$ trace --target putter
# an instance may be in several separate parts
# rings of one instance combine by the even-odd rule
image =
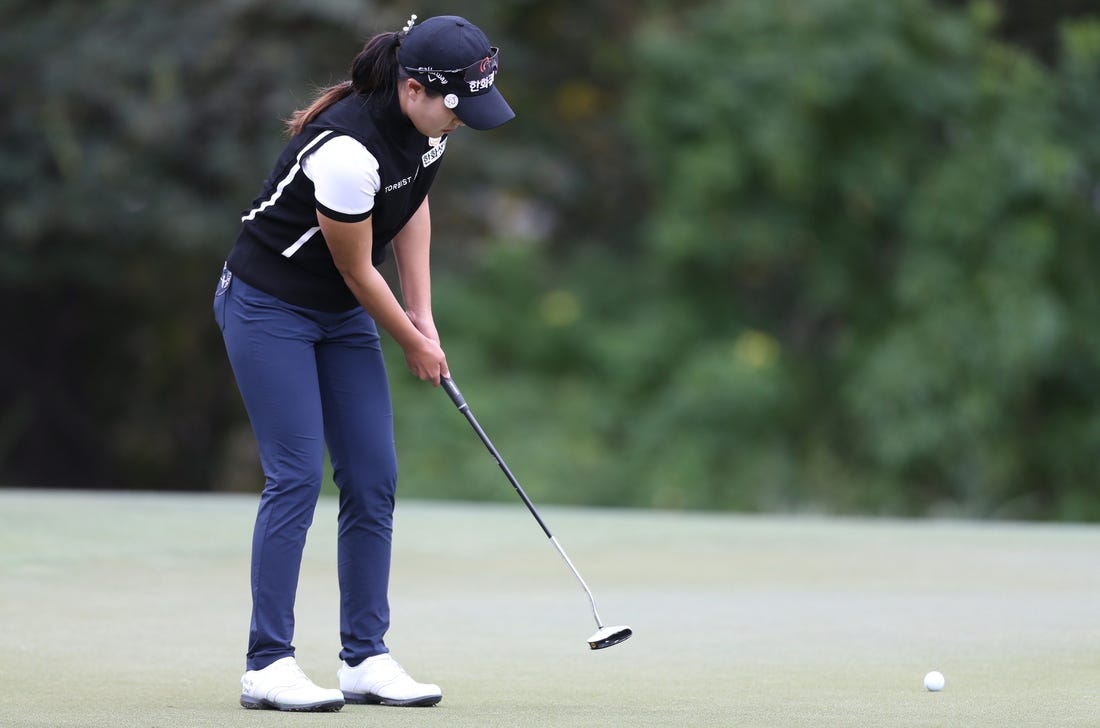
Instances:
[[[463,414],[504,473],[519,496],[582,587],[589,601],[598,630],[587,641],[591,650],[599,650],[619,644],[632,636],[632,630],[625,625],[605,627],[598,613],[595,601],[591,591],[578,571],[554,536],[521,486],[471,411],[464,398],[452,379],[444,377],[441,381],[442,386],[461,413]]]

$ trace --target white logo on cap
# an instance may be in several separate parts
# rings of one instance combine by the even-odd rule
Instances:
[[[458,106],[459,102],[457,95],[451,93],[444,96],[444,103],[445,107],[449,109],[453,109]]]
[[[495,79],[495,72],[493,72],[478,80],[468,81],[469,88],[471,92],[481,91],[492,87]]]

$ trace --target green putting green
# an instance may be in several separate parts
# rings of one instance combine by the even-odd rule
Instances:
[[[404,501],[398,505],[391,597],[394,621],[387,641],[394,655],[418,679],[441,684],[445,699],[435,708],[409,709],[351,705],[332,715],[246,711],[237,705],[249,616],[248,559],[256,497],[0,490],[0,725],[45,727],[310,726],[815,726],[1096,726],[1100,710],[1100,526],[720,515],[540,507],[546,520],[593,590],[605,624],[629,624],[636,635],[620,646],[592,653],[584,641],[595,629],[585,595],[523,506]],[[305,556],[298,598],[296,647],[299,662],[317,683],[334,688],[339,649],[334,500],[326,498],[319,505]],[[947,677],[942,693],[924,691],[922,677],[935,668]]]

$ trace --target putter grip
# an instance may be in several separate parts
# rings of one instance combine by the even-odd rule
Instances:
[[[452,379],[445,377],[440,380],[442,386],[457,408],[462,409],[467,406],[464,398]]]

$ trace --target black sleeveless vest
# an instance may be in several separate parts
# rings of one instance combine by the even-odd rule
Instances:
[[[359,305],[339,274],[318,225],[317,210],[336,220],[354,222],[371,217],[373,233],[372,259],[376,266],[385,259],[386,247],[423,203],[438,171],[447,140],[446,136],[434,146],[401,112],[395,96],[385,103],[371,97],[354,94],[330,106],[287,144],[251,209],[243,213],[241,230],[226,262],[230,270],[246,283],[294,305],[325,311],[346,311]],[[302,171],[303,160],[335,135],[351,136],[361,142],[378,161],[380,182],[372,211],[358,216],[339,214],[316,203],[313,183]]]

